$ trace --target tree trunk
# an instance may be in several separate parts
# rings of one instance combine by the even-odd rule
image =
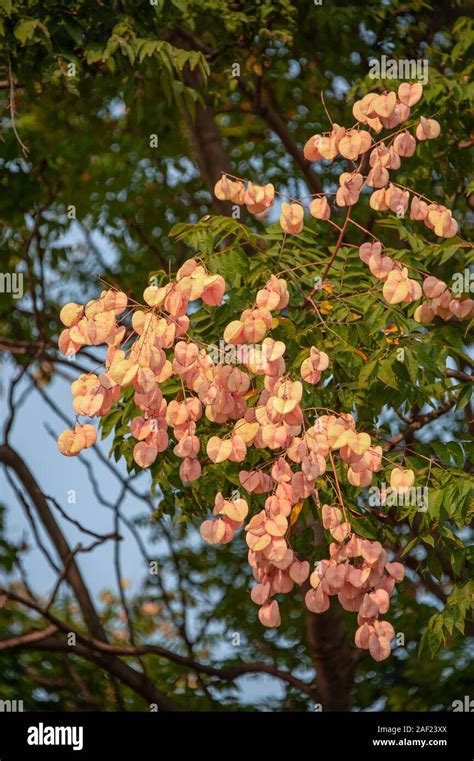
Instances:
[[[196,69],[187,68],[182,74],[186,85],[202,95],[202,101],[196,101],[194,116],[186,108],[184,115],[191,141],[195,161],[199,169],[201,177],[212,198],[212,206],[217,214],[229,215],[231,211],[231,204],[225,201],[221,201],[214,196],[214,185],[224,173],[232,174],[232,168],[221,133],[216,123],[216,117],[213,107],[207,102],[203,93],[204,85],[201,73]],[[177,35],[180,39],[180,46],[188,49],[197,48],[188,39],[183,37],[183,33],[178,30]]]
[[[308,645],[316,670],[316,682],[318,697],[323,711],[351,711],[351,694],[356,662],[355,653],[348,640],[344,618],[340,604],[336,599],[332,598],[329,610],[321,614],[316,614],[306,611],[306,629]]]

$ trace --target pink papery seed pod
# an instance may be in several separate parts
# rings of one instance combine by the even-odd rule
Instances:
[[[330,218],[331,214],[331,210],[328,202],[326,196],[321,196],[323,197],[313,199],[310,205],[309,209],[310,213],[314,218],[322,220],[326,220]]]
[[[259,610],[258,616],[260,621],[264,626],[272,628],[277,627],[281,624],[281,620],[280,615],[278,602],[274,600],[273,601],[262,606]]]
[[[394,149],[399,156],[404,157],[411,157],[414,153],[416,149],[416,140],[409,132],[405,132],[398,135],[395,139],[393,145]]]

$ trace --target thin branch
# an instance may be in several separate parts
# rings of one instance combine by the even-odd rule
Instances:
[[[28,502],[24,495],[17,486],[13,478],[8,469],[5,466],[5,475],[20,504],[22,504],[30,524],[37,545],[47,560],[51,567],[56,573],[60,573],[60,568],[53,559],[48,549],[43,543],[39,533]]]
[[[97,533],[85,527],[78,521],[74,519],[65,512],[54,497],[45,494],[46,499],[52,502],[63,518],[80,530],[82,532],[100,541],[104,541],[110,539],[116,539],[120,540],[123,538],[116,532],[107,534],[107,535]]]
[[[74,557],[70,560],[71,550],[49,507],[48,502],[28,467],[17,452],[9,444],[2,444],[0,448],[0,461],[13,470],[29,495],[52,543],[61,558],[67,580],[73,589],[88,628],[94,638],[106,642],[106,634],[92,601],[91,597]],[[109,672],[112,673],[146,699],[157,704],[161,710],[168,711],[176,710],[176,706],[172,700],[160,692],[151,681],[143,674],[137,672],[132,667],[116,658],[103,656],[102,662]],[[53,623],[58,624],[59,628],[63,628],[67,625],[51,619],[49,612],[46,616]],[[38,612],[45,616],[44,611],[39,608]],[[28,602],[30,608],[33,604],[37,608],[36,604]]]
[[[20,406],[14,404],[14,395],[15,389],[27,372],[30,365],[34,360],[34,358],[30,358],[24,366],[20,370],[18,374],[10,384],[8,397],[9,415],[4,430],[4,438],[5,442],[8,442],[8,438],[14,421],[16,411]]]
[[[457,379],[461,381],[466,382],[474,383],[474,375],[470,375],[466,373],[459,370],[451,369],[446,369],[446,376],[448,377]]]
[[[388,452],[392,449],[399,443],[404,440],[412,437],[413,433],[450,411],[457,401],[458,396],[456,395],[433,411],[422,415],[414,416],[405,428],[397,434],[391,437],[388,441]]]
[[[41,630],[37,630],[10,638],[0,639],[0,651],[29,645],[36,644],[42,640],[45,640],[58,631],[58,628],[54,623]]]
[[[17,130],[16,123],[16,108],[15,85],[15,80],[12,69],[10,55],[7,51],[8,78],[10,95],[9,96],[9,107],[11,123],[14,134],[22,150],[25,159],[28,159],[29,149],[23,142]]]
[[[265,663],[256,662],[227,667],[216,667],[200,663],[192,658],[175,653],[160,646],[150,645],[143,645],[138,647],[120,646],[112,645],[102,640],[87,637],[72,628],[69,623],[63,623],[52,614],[42,608],[36,603],[6,589],[0,589],[0,594],[4,594],[11,600],[34,610],[55,625],[66,634],[74,633],[78,642],[87,649],[109,655],[121,656],[154,655],[207,675],[231,681],[245,674],[254,673],[265,673],[276,677],[303,691],[307,694],[314,695],[314,686],[307,683],[294,676],[292,673],[284,671]],[[50,644],[54,650],[70,650],[70,646],[65,641],[55,637],[51,642],[44,643],[47,650]]]

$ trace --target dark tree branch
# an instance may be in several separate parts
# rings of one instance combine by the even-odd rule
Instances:
[[[46,640],[58,630],[58,626],[52,624],[41,630],[35,630],[31,632],[9,638],[0,638],[0,651],[26,646],[34,646],[43,640]]]
[[[427,414],[413,416],[407,426],[401,431],[389,439],[388,444],[388,452],[403,440],[408,440],[412,439],[414,433],[451,410],[457,400],[457,396],[453,397],[453,398],[441,405],[435,410]]]
[[[300,171],[305,179],[311,193],[315,194],[322,192],[322,185],[317,175],[311,167],[310,163],[305,159],[287,125],[268,100],[263,102],[256,97],[256,93],[253,93],[247,83],[241,78],[239,78],[239,89],[247,98],[251,105],[253,113],[261,117],[278,137]]]
[[[461,381],[466,382],[474,383],[474,376],[466,373],[459,370],[451,369],[447,369],[446,376],[451,378],[455,378]]]
[[[66,577],[75,594],[87,626],[93,637],[98,641],[106,642],[106,634],[95,609],[88,589],[83,579],[76,561],[64,536],[51,511],[44,495],[31,472],[18,453],[9,444],[2,444],[0,448],[0,461],[13,470],[29,495],[47,534],[61,559]],[[103,663],[107,666],[108,670],[148,700],[157,704],[161,710],[167,711],[176,710],[175,704],[166,696],[162,694],[144,674],[140,674],[127,664],[117,658],[104,656]]]

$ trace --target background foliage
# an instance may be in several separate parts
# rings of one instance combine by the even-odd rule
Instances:
[[[415,223],[374,213],[363,196],[353,218],[383,239],[389,254],[451,282],[452,274],[469,268],[473,189],[470,175],[473,37],[467,4],[418,2],[298,3],[287,0],[112,2],[0,1],[0,95],[3,110],[1,155],[0,236],[2,271],[24,271],[29,293],[20,301],[2,293],[0,304],[0,345],[11,364],[31,376],[44,394],[61,364],[56,349],[59,307],[75,292],[87,299],[100,291],[97,273],[139,299],[150,275],[162,277],[195,251],[213,272],[222,273],[231,289],[226,304],[211,313],[205,305],[192,315],[193,334],[213,344],[271,273],[286,271],[291,285],[290,308],[271,335],[287,343],[290,369],[297,369],[313,343],[331,355],[332,380],[308,395],[304,405],[356,412],[360,428],[385,440],[388,457],[415,470],[417,485],[429,485],[429,509],[425,514],[409,508],[369,511],[358,505],[355,488],[344,488],[350,504],[364,511],[359,530],[401,554],[411,571],[392,601],[391,621],[406,640],[387,663],[376,664],[345,646],[328,661],[333,668],[355,668],[354,680],[338,687],[343,707],[427,710],[445,707],[468,693],[472,646],[472,488],[472,364],[467,323],[437,321],[425,329],[412,320],[413,307],[388,306],[353,248],[340,249],[325,290],[316,293],[317,316],[303,301],[322,268],[305,264],[327,261],[336,241],[330,227],[309,220],[302,235],[283,241],[279,226],[219,216],[230,211],[210,193],[221,171],[273,185],[294,197],[334,188],[343,166],[336,161],[322,173],[303,160],[302,145],[312,134],[329,128],[321,93],[334,122],[350,126],[352,101],[375,86],[367,74],[371,57],[422,58],[429,60],[429,79],[420,108],[425,117],[435,115],[443,128],[439,140],[424,142],[396,174],[398,181],[453,209],[461,235],[441,243]],[[137,642],[149,642],[222,669],[258,660],[310,682],[318,668],[312,626],[318,643],[332,620],[315,622],[296,593],[285,598],[280,632],[263,632],[251,601],[243,538],[222,549],[204,547],[194,531],[219,489],[239,482],[236,465],[207,466],[205,476],[190,489],[181,487],[176,459],[167,452],[151,470],[152,490],[142,501],[155,518],[133,527],[157,542],[155,555],[168,570],[165,586],[144,571],[143,595],[128,601]],[[38,708],[38,684],[43,707],[146,709],[147,700],[81,656],[49,653],[47,669],[42,651],[29,647],[18,656],[1,650],[0,698],[31,694],[28,709]],[[235,710],[260,707],[240,700],[233,679],[203,673],[163,657],[145,656],[148,678],[183,709]],[[123,435],[134,408],[131,402],[106,417],[102,428],[117,458],[123,453],[132,471],[131,446]],[[0,633],[5,639],[38,624],[26,607],[9,603],[1,612]],[[265,708],[311,711],[316,695],[286,682],[283,698],[266,699]],[[120,592],[109,592],[97,603],[103,624],[113,642],[123,600]],[[7,585],[14,583],[22,548],[1,540],[0,562]],[[308,559],[315,560],[326,553],[304,526],[310,505],[304,505],[297,542]],[[83,622],[70,596],[56,600],[55,615],[81,629]],[[352,226],[349,239],[357,247],[364,239],[364,233]],[[142,611],[146,599],[159,607],[152,617]],[[231,647],[233,632],[241,632],[241,647]],[[350,639],[354,623],[343,617]]]

